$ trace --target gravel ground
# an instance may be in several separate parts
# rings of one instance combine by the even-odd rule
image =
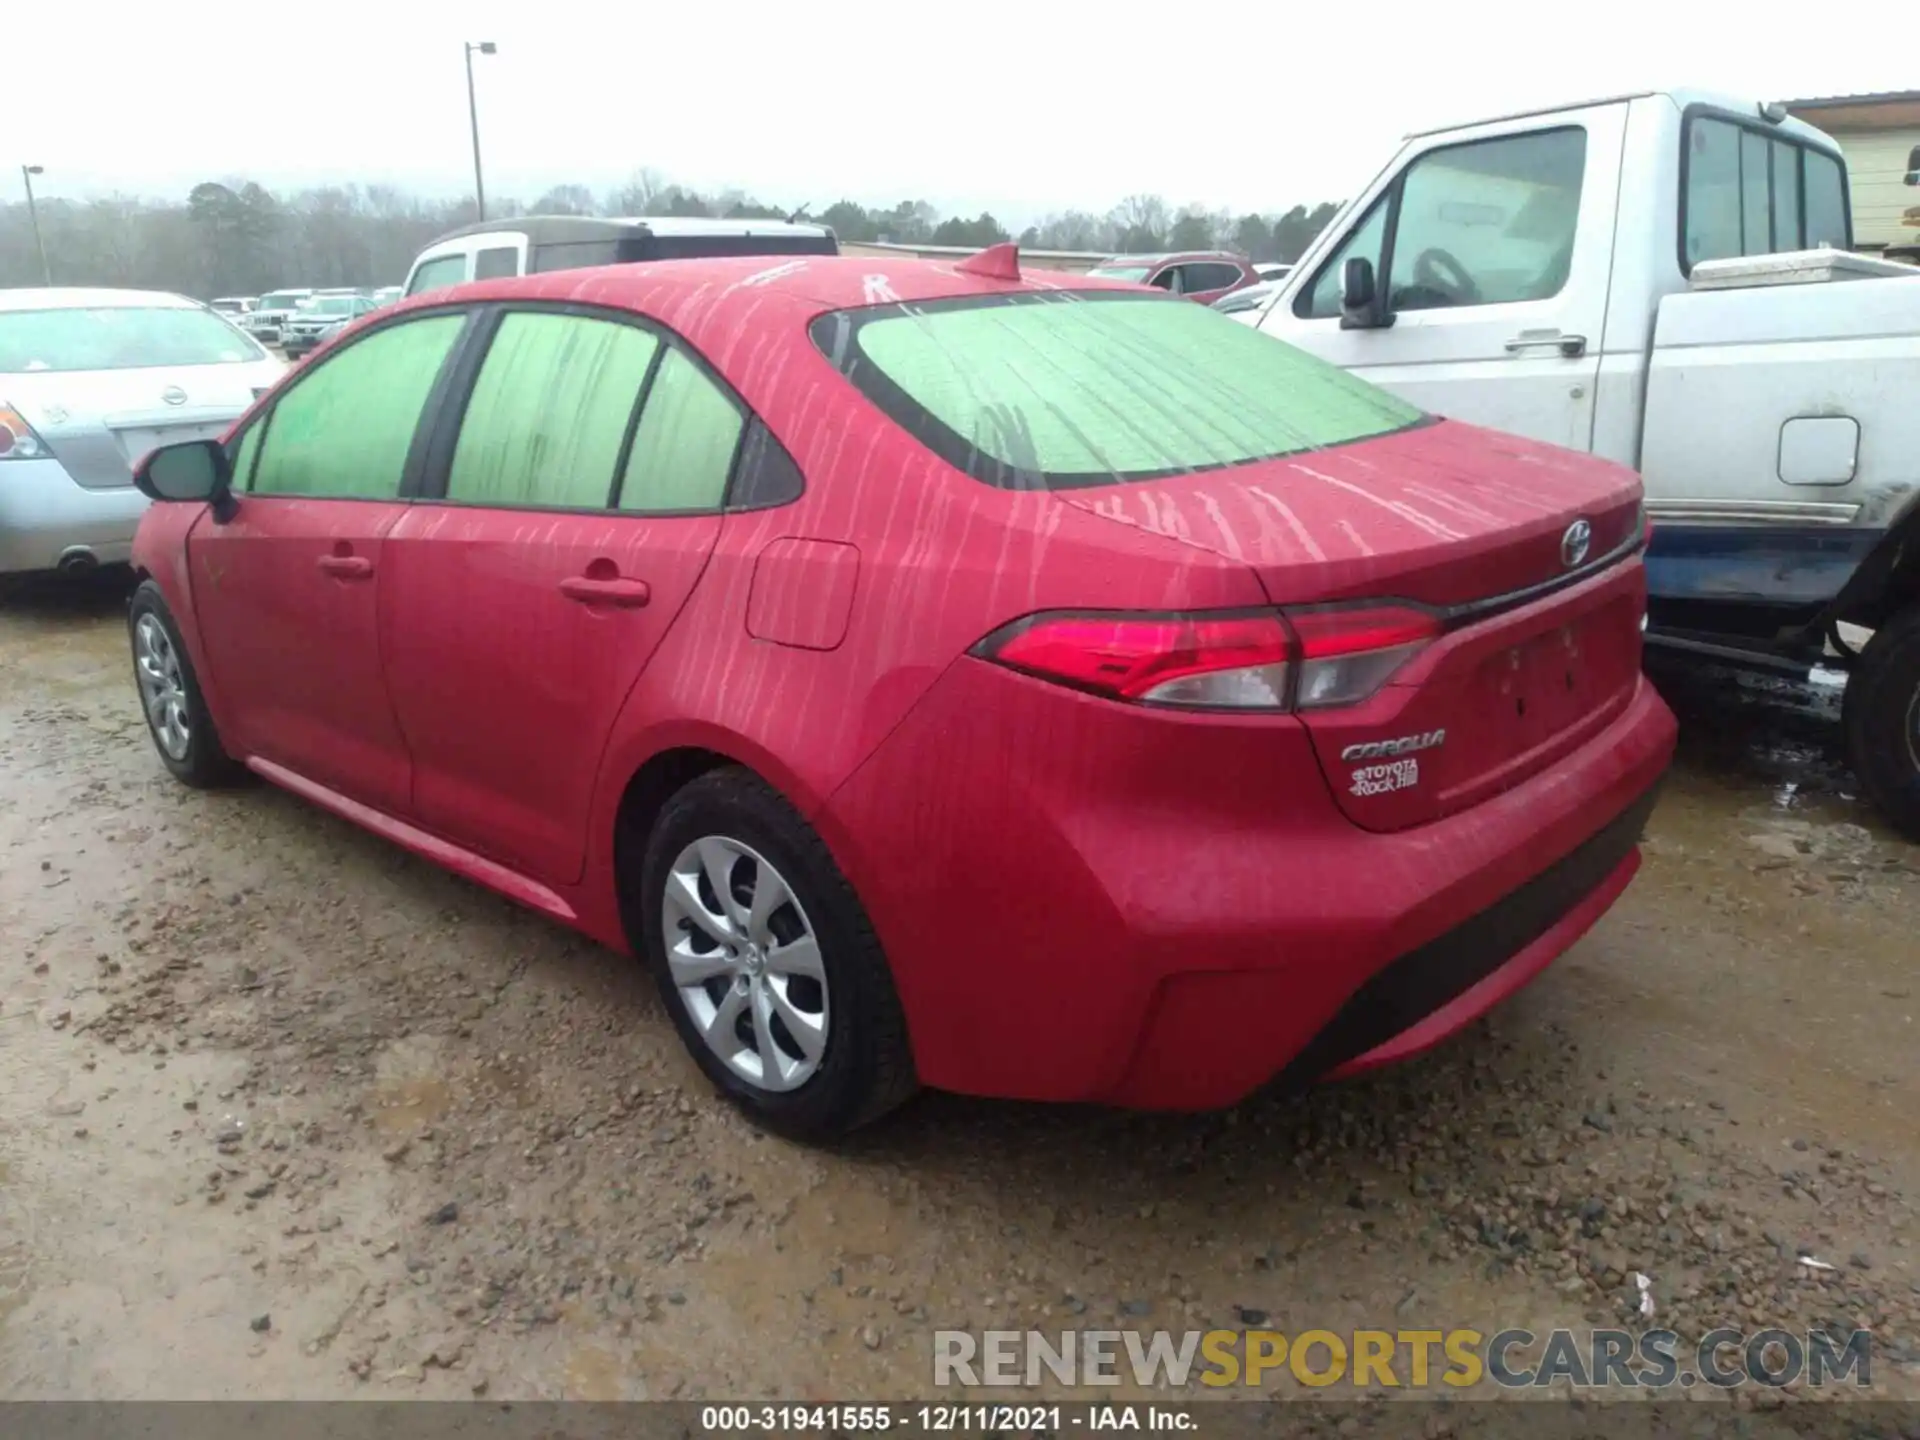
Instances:
[[[1679,1330],[1870,1326],[1881,1393],[1915,1393],[1920,1304],[1912,1197],[1920,1193],[1920,1071],[1912,1061],[1920,853],[1877,830],[1832,762],[1830,705],[1691,672],[1662,677],[1688,728],[1686,751],[1651,826],[1643,875],[1593,935],[1494,1018],[1427,1059],[1380,1077],[1204,1117],[1152,1117],[926,1097],[836,1154],[804,1150],[754,1132],[709,1093],[636,967],[269,788],[200,795],[172,783],[149,750],[128,671],[121,596],[95,587],[28,594],[0,611],[0,1396],[19,1397],[901,1398],[932,1395],[931,1332],[946,1328],[1500,1328],[1631,1323],[1647,1275],[1658,1321]]]

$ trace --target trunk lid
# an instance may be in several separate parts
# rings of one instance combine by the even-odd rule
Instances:
[[[1360,601],[1409,601],[1437,612],[1444,630],[1367,700],[1347,707],[1300,711],[1336,802],[1357,826],[1382,831],[1405,829],[1468,808],[1536,774],[1605,726],[1628,703],[1639,678],[1645,573],[1633,552],[1641,531],[1641,482],[1631,470],[1591,457],[1451,421],[1437,421],[1369,441],[1284,459],[1148,482],[1058,493],[1058,499],[1244,562],[1282,608]]]
[[[165,444],[219,436],[253,404],[257,393],[276,381],[281,369],[274,361],[213,365],[78,372],[49,371],[0,375],[0,400],[15,406],[76,484],[93,490],[131,486],[133,466],[148,452]]]

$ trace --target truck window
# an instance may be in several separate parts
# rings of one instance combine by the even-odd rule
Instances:
[[[407,291],[408,295],[417,295],[429,291],[464,283],[467,257],[463,254],[454,254],[433,259],[420,264],[414,272]]]
[[[490,248],[479,251],[475,259],[474,278],[478,280],[512,277],[519,273],[519,259],[517,251],[511,246]]]
[[[1586,149],[1584,129],[1564,128],[1446,147],[1419,157],[1402,176],[1399,211],[1390,241],[1389,303],[1395,311],[1541,300],[1559,293],[1568,276],[1578,218]]]
[[[1388,303],[1396,311],[1524,302],[1550,298],[1564,287],[1570,271],[1585,165],[1586,131],[1578,126],[1445,146],[1416,157],[1319,274],[1295,311],[1306,319],[1338,316],[1345,260],[1359,255],[1389,268]],[[1384,217],[1394,214],[1390,234]]]
[[[1700,261],[1796,251],[1825,243],[1844,248],[1851,243],[1842,166],[1834,157],[1760,128],[1709,115],[1690,115],[1685,126],[1681,261],[1684,272]]]

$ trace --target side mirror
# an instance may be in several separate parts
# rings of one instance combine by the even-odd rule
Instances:
[[[224,446],[218,440],[198,440],[163,446],[147,454],[135,468],[134,481],[140,491],[154,501],[219,503],[229,493],[231,474]]]
[[[1393,325],[1394,316],[1387,311],[1377,285],[1373,262],[1365,257],[1351,257],[1344,262],[1342,274],[1342,305],[1341,326],[1342,330],[1384,328]]]

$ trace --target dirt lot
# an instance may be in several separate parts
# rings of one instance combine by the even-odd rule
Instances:
[[[1272,1324],[1276,1329],[1603,1324],[1630,1313],[1636,1270],[1651,1277],[1659,1321],[1681,1329],[1866,1324],[1878,1332],[1877,1383],[1910,1394],[1920,1334],[1913,1201],[1920,1192],[1920,1067],[1914,1064],[1920,853],[1878,831],[1827,754],[1833,722],[1815,697],[1787,705],[1699,674],[1670,677],[1688,748],[1652,825],[1643,875],[1600,929],[1488,1025],[1396,1074],[1208,1117],[1140,1117],[927,1097],[838,1155],[761,1137],[709,1094],[636,967],[267,787],[211,796],[179,788],[154,759],[133,697],[120,596],[93,590],[32,595],[0,611],[0,1396],[21,1397],[462,1396],[591,1398],[928,1395],[935,1328]]]

